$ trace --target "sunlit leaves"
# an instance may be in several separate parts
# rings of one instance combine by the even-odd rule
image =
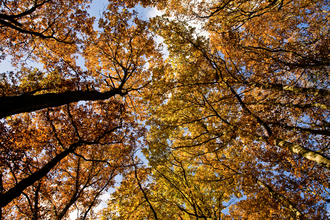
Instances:
[[[1,92],[1,100],[5,105],[16,99],[23,99],[21,103],[12,103],[17,109],[1,120],[1,216],[5,219],[17,218],[22,219],[60,219],[67,218],[71,212],[76,211],[79,218],[83,219],[96,217],[92,209],[100,203],[100,196],[116,183],[114,178],[128,167],[132,166],[131,156],[139,148],[138,144],[145,131],[136,120],[145,116],[140,102],[141,98],[138,92],[148,86],[148,81],[153,69],[161,60],[161,56],[150,33],[146,22],[138,19],[135,12],[112,10],[110,5],[99,27],[104,29],[99,32],[92,30],[93,18],[86,13],[87,1],[25,1],[4,1],[2,7],[3,18],[12,24],[2,26],[3,32],[2,39],[6,55],[12,55],[12,62],[21,70],[2,73]],[[62,95],[62,101],[79,93],[88,96],[57,104],[50,104],[49,95]],[[41,63],[43,67],[38,68],[28,67],[25,58],[32,59]],[[86,62],[85,68],[77,65],[78,53]],[[42,98],[38,105],[34,102],[26,103],[26,100],[34,100]],[[18,110],[28,106],[35,106],[29,110]],[[130,94],[130,98],[120,98]],[[12,27],[13,24],[24,29]],[[81,100],[92,100],[85,102],[77,102]]]
[[[247,197],[230,208],[232,216],[243,216],[250,219],[261,218],[312,218],[326,219],[325,209],[327,194],[329,172],[318,157],[328,161],[328,102],[327,95],[329,91],[328,67],[325,47],[328,36],[327,21],[328,12],[325,2],[278,1],[270,2],[245,1],[195,2],[187,1],[179,8],[175,6],[176,1],[168,1],[167,15],[173,15],[177,17],[162,17],[155,21],[158,33],[165,39],[170,52],[164,76],[155,75],[154,87],[161,92],[154,94],[152,104],[158,108],[151,108],[148,158],[154,163],[150,165],[162,164],[166,157],[170,159],[168,151],[185,152],[180,158],[186,158],[193,167],[193,161],[204,158],[202,169],[208,165],[225,169],[224,175],[237,178],[234,192],[229,192],[232,197],[236,194],[242,193]],[[187,25],[196,22],[202,26],[202,30],[207,31],[209,38],[200,37]],[[312,170],[317,170],[319,175],[315,177]],[[311,181],[316,187],[310,188]]]
[[[79,218],[130,219],[216,219],[224,218],[265,219],[327,219],[327,205],[329,201],[329,48],[329,11],[326,1],[175,1],[111,1],[99,21],[99,29],[93,30],[93,19],[86,14],[87,1],[3,1],[0,21],[4,55],[12,55],[12,63],[21,69],[1,74],[1,101],[17,98],[31,100],[50,94],[64,95],[87,94],[63,103],[51,104],[44,101],[36,108],[4,114],[1,123],[1,168],[3,205],[2,214],[6,218],[58,219],[65,218],[76,208]],[[97,216],[92,210],[100,201],[98,196],[115,184],[114,177],[122,173],[122,180],[108,202],[108,206]],[[164,16],[143,21],[133,7],[137,4],[164,9]],[[170,54],[164,62],[155,39],[157,34],[163,38]],[[40,62],[44,66],[39,68],[28,67],[25,58]],[[84,68],[77,65],[78,57],[85,60]],[[143,152],[149,164],[137,156]]]

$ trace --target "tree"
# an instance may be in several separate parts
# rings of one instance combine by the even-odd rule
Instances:
[[[2,19],[13,24],[3,26],[4,31],[1,41],[11,41],[9,33],[14,32],[16,37],[26,40],[26,45],[32,41],[40,48],[30,50],[16,45],[7,47],[8,54],[13,56],[13,65],[22,61],[22,54],[29,53],[29,57],[45,65],[43,70],[24,65],[17,65],[20,71],[2,73],[1,90],[1,103],[4,107],[1,113],[1,195],[1,216],[5,219],[17,218],[28,219],[66,219],[75,208],[78,212],[80,218],[94,217],[93,208],[100,202],[99,196],[115,185],[114,177],[123,172],[126,168],[135,164],[130,163],[130,157],[139,147],[139,139],[145,130],[136,122],[137,118],[143,120],[144,114],[137,111],[141,109],[138,92],[148,85],[148,78],[161,56],[147,28],[147,23],[138,19],[135,12],[118,10],[120,5],[113,7],[116,2],[110,2],[109,7],[100,23],[100,33],[91,30],[93,19],[80,9],[87,7],[86,2],[54,1],[14,2],[8,1],[3,3],[4,9]],[[75,53],[80,53],[86,60],[86,69],[78,67]],[[80,34],[72,33],[68,29],[71,25]],[[15,28],[11,25],[18,25],[24,29]],[[45,15],[45,21],[38,18]],[[131,108],[136,108],[133,115]],[[18,24],[30,24],[25,26]],[[54,17],[57,12],[59,16]]]
[[[57,32],[53,31],[51,36],[44,37],[31,33],[28,34],[45,44],[37,48],[45,48],[45,53],[37,50],[29,51],[21,47],[23,53],[28,53],[36,61],[44,64],[45,71],[24,67],[16,73],[12,71],[2,74],[2,90],[0,104],[5,107],[1,110],[0,118],[19,113],[33,111],[49,107],[59,106],[82,100],[102,100],[117,95],[125,96],[129,91],[137,90],[148,83],[137,80],[137,75],[142,80],[146,79],[144,74],[134,74],[139,71],[147,72],[143,68],[148,60],[150,65],[149,71],[154,67],[154,63],[159,61],[160,56],[147,29],[147,23],[135,18],[136,27],[130,27],[130,19],[137,15],[133,11],[119,12],[119,6],[114,1],[109,5],[109,9],[100,23],[100,28],[104,28],[104,32],[99,35],[91,29],[93,18],[86,18],[87,14],[79,8],[89,7],[83,2],[67,2],[68,5],[47,5],[51,4],[60,4],[49,1],[44,1],[39,4],[36,0],[27,12],[21,12],[23,16],[33,16],[28,22],[37,22],[41,29],[44,25],[37,18],[45,14],[53,22],[48,22],[56,27]],[[59,32],[72,32],[65,27],[78,27],[73,30],[83,35],[84,39],[77,38],[75,33],[70,42],[64,42],[54,39],[53,35],[60,34]],[[88,64],[88,71],[84,70],[76,65],[76,52],[82,53]],[[9,36],[20,36],[26,32],[14,29],[16,34],[4,35],[2,39],[8,40]],[[62,16],[56,17],[47,11],[54,7],[63,12],[57,12]],[[84,48],[82,52],[77,49],[79,45]],[[9,47],[10,52],[15,52],[15,48]],[[98,63],[97,57],[101,58],[103,63]],[[122,54],[126,54],[126,58],[120,58]],[[117,76],[112,76],[111,68]],[[21,8],[29,7],[22,3]],[[85,22],[78,25],[73,22]],[[10,30],[11,26],[3,26]],[[142,43],[141,39],[149,39]],[[14,56],[13,63],[18,58]],[[10,5],[5,7],[17,7]],[[10,33],[5,30],[4,34]],[[53,44],[54,48],[48,46]],[[18,57],[23,57],[21,53]],[[63,19],[66,23],[62,24]],[[48,26],[47,30],[52,28]]]
[[[185,161],[181,160],[185,152],[174,152],[176,155],[169,151],[166,158],[161,163],[157,163],[149,167],[141,166],[136,166],[124,174],[124,178],[121,184],[112,195],[108,203],[108,207],[102,211],[101,216],[105,219],[204,219],[218,219],[226,216],[220,212],[227,207],[223,205],[230,200],[230,189],[235,183],[235,178],[224,178],[221,171],[211,168],[213,167],[201,166],[201,160],[191,161]],[[152,158],[147,158],[152,162]]]
[[[114,182],[113,177],[128,164],[127,159],[135,148],[134,143],[135,138],[134,130],[128,131],[134,127],[122,104],[115,100],[109,100],[94,106],[90,104],[69,106],[62,108],[44,110],[32,118],[28,115],[10,120],[4,125],[6,129],[2,133],[3,138],[11,138],[6,141],[2,140],[2,154],[2,184],[4,192],[1,196],[1,206],[5,215],[9,218],[22,216],[38,219],[61,218],[68,215],[68,209],[75,203],[83,215],[87,215],[91,208],[97,204],[98,195],[109,188]]]
[[[190,2],[180,3],[183,7],[176,7],[178,2],[170,0],[166,6],[168,15],[176,15],[174,20],[169,17],[160,17],[154,21],[159,34],[164,38],[170,53],[162,74],[154,75],[153,89],[149,96],[151,103],[150,114],[149,154],[159,158],[160,165],[168,150],[179,151],[183,149],[190,157],[192,161],[203,156],[208,162],[209,166],[224,167],[240,177],[236,186],[236,192],[241,192],[246,197],[229,207],[231,216],[238,216],[250,219],[279,219],[283,218],[304,219],[327,219],[326,207],[328,203],[329,161],[329,104],[328,99],[329,93],[328,64],[329,52],[327,48],[328,30],[327,17],[329,13],[325,2],[311,2],[289,1],[261,2],[257,4],[253,1],[242,2],[236,1],[205,2],[197,3]],[[198,35],[196,29],[188,26],[188,20],[193,20],[203,25],[203,30],[208,33],[208,37]]]

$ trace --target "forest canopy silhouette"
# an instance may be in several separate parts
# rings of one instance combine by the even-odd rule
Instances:
[[[0,70],[0,219],[72,219],[72,212],[79,219],[183,219],[329,219],[330,187],[330,13],[328,1],[292,0],[276,0],[272,1],[248,0],[193,1],[163,0],[159,1],[109,0],[101,16],[97,19],[89,14],[90,0],[3,0],[0,4],[0,63],[10,62],[11,68]],[[163,14],[147,19],[137,7],[156,8]],[[108,197],[105,209],[96,210],[106,193]],[[167,47],[168,56],[163,53]]]

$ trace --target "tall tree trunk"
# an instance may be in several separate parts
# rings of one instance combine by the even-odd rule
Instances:
[[[294,86],[279,84],[270,83],[262,82],[264,83],[254,82],[242,82],[245,84],[249,85],[253,87],[257,87],[263,89],[272,89],[280,91],[284,91],[293,93],[298,94],[304,94],[316,96],[325,98],[330,99],[330,91],[325,89],[310,88],[306,88],[302,87]]]
[[[320,153],[310,150],[304,147],[297,144],[294,144],[280,139],[274,138],[273,140],[274,144],[282,148],[288,149],[292,152],[297,154],[307,159],[315,162],[324,167],[328,169],[330,169],[330,159],[324,155]]]
[[[49,171],[53,168],[64,158],[72,152],[84,142],[78,142],[73,144],[68,148],[56,156],[40,169],[18,183],[13,187],[4,193],[0,195],[0,207],[4,207],[5,206],[17,197],[20,196],[23,191],[34,183],[38,181],[45,176],[46,176]]]
[[[49,107],[54,107],[75,102],[81,101],[85,101],[104,100],[116,95],[126,95],[119,89],[113,89],[103,93],[96,91],[69,91],[61,93],[51,93],[36,95],[32,95],[10,96],[0,97],[0,118],[3,118],[12,115],[25,112],[29,112],[38,110]]]

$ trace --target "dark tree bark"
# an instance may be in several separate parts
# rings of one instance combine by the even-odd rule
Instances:
[[[85,101],[104,100],[116,95],[125,95],[126,93],[122,92],[121,89],[113,89],[103,93],[96,91],[69,91],[61,93],[50,93],[38,95],[32,95],[10,96],[0,97],[0,118],[2,118],[19,113],[30,112],[50,107],[55,107],[75,102],[81,101]]]
[[[17,197],[20,196],[23,191],[24,190],[28,187],[42,178],[47,175],[48,172],[53,168],[64,158],[72,152],[79,146],[83,144],[83,142],[78,142],[73,144],[68,148],[62,152],[60,153],[40,169],[18,183],[13,187],[4,193],[0,195],[0,207],[4,207],[5,206]]]

